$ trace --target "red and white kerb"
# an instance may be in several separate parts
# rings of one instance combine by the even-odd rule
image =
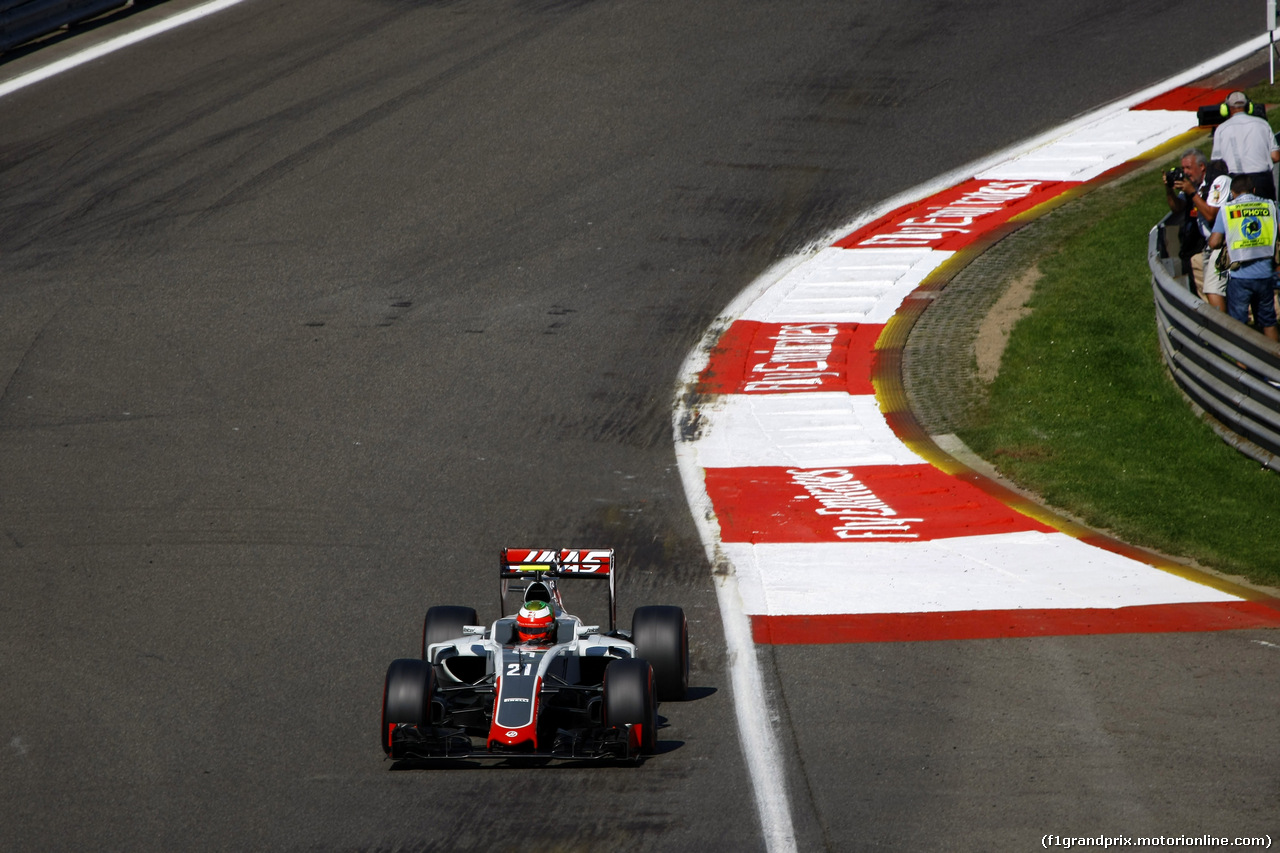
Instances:
[[[873,385],[878,340],[903,301],[957,251],[978,247],[1010,227],[1011,221],[1195,128],[1194,104],[1212,102],[1226,93],[1181,88],[1131,110],[1116,112],[949,188],[885,214],[788,270],[749,304],[721,335],[697,379],[699,430],[691,445],[718,526],[720,551],[731,561],[757,643],[817,643],[1152,631],[1210,630],[1280,624],[1280,611],[1154,567],[1136,556],[1096,547],[1017,511],[968,480],[937,470],[906,446],[883,413]]]

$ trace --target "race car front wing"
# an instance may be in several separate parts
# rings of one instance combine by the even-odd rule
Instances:
[[[394,760],[415,759],[481,759],[500,760],[537,758],[542,759],[576,760],[625,759],[634,758],[636,745],[629,725],[620,727],[602,726],[571,730],[557,729],[551,740],[550,750],[535,750],[524,748],[506,748],[495,744],[477,748],[477,740],[464,729],[458,728],[415,726],[401,723],[392,732],[390,758]]]

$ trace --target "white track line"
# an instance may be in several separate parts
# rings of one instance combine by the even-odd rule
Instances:
[[[0,98],[16,91],[150,38],[239,4],[245,0],[211,0],[211,1],[130,32],[123,34],[0,84]]]
[[[786,768],[780,755],[756,651],[733,564],[721,550],[718,523],[705,488],[694,440],[684,438],[685,422],[691,415],[686,400],[722,331],[741,315],[766,291],[807,258],[860,227],[893,210],[943,190],[1179,86],[1187,84],[1234,63],[1269,45],[1265,34],[1164,81],[1054,129],[949,172],[895,196],[811,244],[797,256],[778,262],[754,281],[733,300],[686,359],[681,372],[673,418],[676,456],[688,502],[715,575],[716,590],[725,632],[730,676],[741,742],[751,779],[766,848],[771,853],[792,853],[797,847],[786,783]]]
[[[715,568],[715,586],[726,640],[728,663],[740,740],[743,750],[767,849],[771,853],[797,850],[782,760],[778,748],[751,629],[732,566],[718,554],[719,533],[711,503],[702,486],[702,471],[692,447],[677,440],[675,446],[678,463],[686,494],[710,563]],[[684,366],[685,375],[696,377],[700,365],[690,373],[690,362],[698,362],[696,349]],[[676,414],[678,435],[680,413]]]

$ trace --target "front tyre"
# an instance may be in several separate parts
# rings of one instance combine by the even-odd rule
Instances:
[[[430,722],[430,704],[434,688],[434,674],[431,665],[419,659],[396,659],[389,665],[384,684],[380,739],[385,753],[394,758],[394,731],[398,725],[423,726]]]
[[[478,624],[475,608],[456,606],[435,606],[428,609],[424,618],[422,657],[426,657],[427,649],[431,644],[456,639],[463,636],[463,626]]]
[[[656,710],[657,703],[653,670],[647,661],[639,659],[626,659],[610,662],[605,671],[603,688],[605,725],[621,728],[631,724],[630,734],[629,755],[633,749],[642,755],[653,754],[656,750],[657,715]]]
[[[658,699],[662,701],[678,701],[686,698],[689,680],[689,649],[687,620],[681,607],[659,605],[639,607],[634,612],[632,624],[632,642],[636,645],[638,656],[650,662],[654,670]]]

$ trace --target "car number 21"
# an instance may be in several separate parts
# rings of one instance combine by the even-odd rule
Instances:
[[[517,662],[507,663],[507,669],[506,676],[531,675],[532,664],[530,661],[523,664]]]

